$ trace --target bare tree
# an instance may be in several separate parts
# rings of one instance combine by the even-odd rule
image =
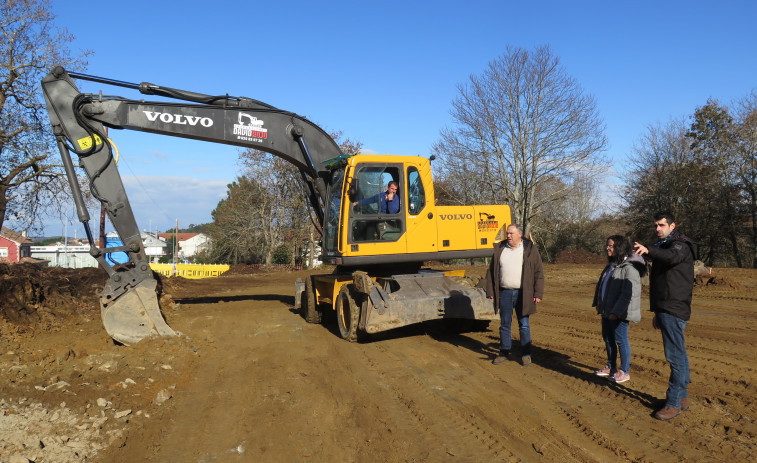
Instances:
[[[293,230],[295,223],[299,225],[308,214],[306,203],[307,199],[297,169],[292,166],[282,159],[257,150],[249,149],[240,153],[240,158],[246,167],[245,176],[259,186],[261,198],[257,200],[258,208],[250,219],[255,225],[261,237],[260,243],[265,265],[271,265],[274,251],[283,241],[283,235],[285,231]],[[301,230],[297,230],[298,238]]]
[[[684,212],[684,200],[690,192],[690,179],[686,179],[681,176],[683,166],[692,158],[690,145],[685,136],[687,129],[684,120],[672,120],[667,123],[650,126],[635,144],[628,158],[629,168],[624,175],[625,183],[622,194],[625,206],[625,214],[628,219],[635,238],[645,240],[651,236],[650,223],[655,212],[666,210],[681,218]]]
[[[286,244],[291,252],[293,263],[301,257],[310,256],[309,266],[313,266],[312,257],[316,248],[315,234],[320,232],[320,225],[317,221],[308,201],[308,192],[300,173],[294,166],[275,156],[258,150],[249,149],[240,152],[240,161],[245,169],[245,176],[261,187],[261,193],[265,196],[258,204],[259,211],[249,218],[254,222],[261,237],[261,247],[266,265],[271,265],[274,250],[281,244]],[[356,154],[361,149],[361,143],[347,139],[340,141],[343,133],[335,132],[330,135],[339,145],[343,153]]]
[[[626,172],[623,193],[625,205],[625,217],[629,220],[634,239],[643,242],[649,242],[656,239],[652,225],[653,213],[661,211],[670,211],[675,215],[678,228],[700,244],[699,251],[701,259],[713,265],[723,259],[726,242],[720,232],[722,227],[719,201],[721,185],[720,177],[709,162],[705,162],[700,151],[694,149],[693,138],[689,135],[690,127],[681,119],[651,127],[636,144],[629,158],[630,169]]]
[[[467,201],[506,203],[511,205],[514,221],[522,223],[526,228],[537,212],[547,203],[565,199],[577,176],[592,177],[598,172],[607,143],[594,98],[585,94],[575,79],[569,76],[547,45],[532,51],[508,47],[506,53],[491,62],[482,75],[471,75],[467,83],[458,87],[458,97],[453,101],[451,113],[456,123],[454,127],[443,130],[434,149],[441,159],[438,168],[447,186],[456,179],[458,191],[467,191]],[[564,189],[539,188],[544,184],[557,179],[564,180]]]
[[[0,117],[0,226],[8,215],[28,226],[37,220],[37,208],[45,202],[57,198],[62,184],[59,180],[60,169],[50,160],[56,145],[48,126],[39,82],[54,65],[62,65],[74,69],[80,69],[87,64],[84,59],[90,52],[83,52],[79,57],[71,57],[67,44],[74,39],[66,30],[55,25],[49,2],[45,0],[0,0]]]

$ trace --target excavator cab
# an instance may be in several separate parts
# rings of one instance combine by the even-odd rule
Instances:
[[[343,165],[332,171],[327,187],[329,202],[325,215],[323,261],[345,267],[362,267],[380,264],[420,263],[426,261],[491,256],[493,243],[504,238],[504,231],[510,220],[510,207],[503,205],[469,206],[436,206],[430,160],[421,156],[357,155],[345,158]],[[391,207],[385,200],[390,182],[396,189],[396,197]]]

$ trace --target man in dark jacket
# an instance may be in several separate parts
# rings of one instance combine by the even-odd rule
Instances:
[[[670,420],[689,408],[689,402],[687,390],[690,379],[689,362],[685,346],[684,331],[691,314],[691,306],[694,276],[694,262],[697,257],[697,245],[690,240],[676,229],[674,217],[670,212],[661,212],[654,216],[656,231],[659,241],[648,247],[638,243],[634,244],[635,253],[639,255],[648,254],[652,261],[650,276],[650,309],[655,314],[652,321],[654,328],[661,330],[666,359],[672,368],[664,407],[654,413],[654,417],[661,420]]]
[[[529,316],[536,313],[536,306],[543,299],[544,277],[540,255],[532,241],[523,238],[523,230],[520,225],[514,224],[507,228],[507,240],[494,245],[494,255],[486,276],[486,287],[487,297],[493,299],[495,311],[500,310],[500,342],[499,353],[493,361],[494,364],[501,364],[507,361],[512,346],[511,331],[513,308],[516,312],[519,326],[522,363],[525,367],[531,364],[531,342]]]

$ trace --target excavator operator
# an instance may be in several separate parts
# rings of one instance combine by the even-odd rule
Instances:
[[[399,212],[400,206],[399,196],[397,192],[398,188],[398,183],[395,181],[390,181],[387,186],[387,191],[383,193],[379,193],[371,197],[368,197],[352,203],[353,207],[362,204],[379,203],[379,213],[384,214],[395,214]]]

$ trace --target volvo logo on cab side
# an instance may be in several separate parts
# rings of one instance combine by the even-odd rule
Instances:
[[[200,125],[207,128],[213,126],[213,120],[208,117],[192,116],[188,115],[176,114],[148,111],[142,111],[150,122],[154,122],[159,119],[161,122],[182,125],[188,125],[193,126]]]
[[[443,220],[470,220],[473,218],[472,214],[440,214],[440,218]]]

